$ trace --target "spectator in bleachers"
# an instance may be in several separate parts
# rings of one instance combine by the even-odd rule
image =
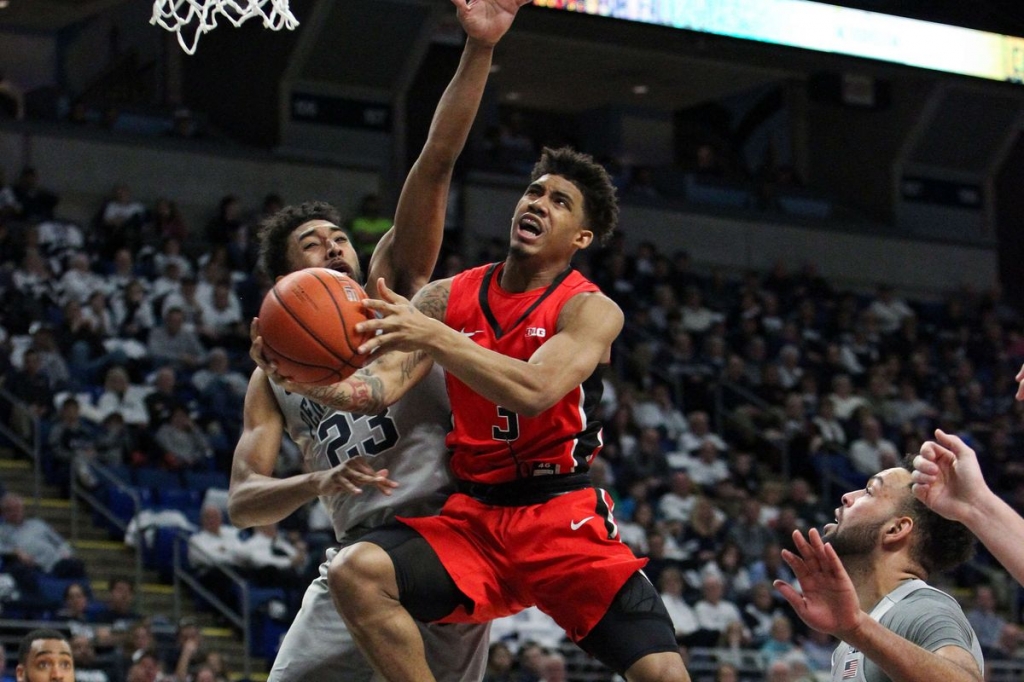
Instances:
[[[17,303],[22,308],[18,310],[27,320],[38,320],[42,310],[59,305],[60,299],[59,284],[50,266],[35,246],[29,246],[25,250],[18,267],[11,273],[11,282],[17,295]],[[10,309],[9,313],[16,312]]]
[[[202,314],[202,325],[200,329],[200,339],[207,347],[220,346],[238,350],[247,349],[250,344],[248,326],[242,315],[241,307],[229,280],[222,280],[215,283],[209,300],[201,300]]]
[[[684,523],[688,521],[698,496],[694,482],[686,471],[682,469],[676,469],[669,476],[669,490],[659,498],[657,505],[658,515],[662,519]]]
[[[541,664],[541,677],[540,682],[566,682],[567,678],[567,671],[565,657],[560,653],[556,652],[552,652],[545,656]]]
[[[887,284],[882,284],[877,287],[876,296],[868,308],[877,321],[879,330],[882,334],[892,334],[899,330],[902,320],[907,317],[913,316],[914,312],[904,300],[896,295],[892,286]]]
[[[199,664],[205,659],[207,651],[201,630],[197,621],[190,617],[184,617],[178,622],[174,646],[164,653],[162,662],[163,668],[172,671],[173,679],[178,681],[190,679],[190,675]]]
[[[714,678],[714,682],[740,682],[739,670],[738,667],[730,663],[723,662],[719,662],[715,670]]]
[[[205,470],[214,453],[210,443],[203,431],[193,420],[186,406],[177,404],[172,410],[170,420],[157,429],[154,439],[157,448],[158,460],[163,466],[171,470]]]
[[[812,673],[828,673],[831,669],[831,659],[837,643],[829,634],[808,628],[801,642],[800,647]]]
[[[699,457],[705,443],[709,443],[719,452],[727,451],[728,447],[724,440],[716,433],[711,430],[709,415],[703,411],[694,411],[688,415],[687,420],[689,427],[689,431],[682,434],[677,445],[680,452],[691,457]]]
[[[53,218],[53,212],[59,201],[59,197],[51,191],[42,187],[39,182],[38,173],[34,167],[25,166],[13,187],[13,192],[20,209],[17,215],[19,219],[27,223],[36,223]]]
[[[360,260],[365,265],[379,240],[391,227],[393,223],[390,212],[385,211],[379,195],[371,193],[363,196],[355,213],[349,220],[347,226]]]
[[[701,290],[695,286],[690,286],[684,293],[680,324],[683,329],[691,334],[702,335],[709,331],[711,326],[721,317],[704,305]]]
[[[85,566],[81,559],[75,557],[70,544],[45,521],[39,518],[26,518],[23,498],[16,493],[8,492],[0,500],[0,553],[15,555],[15,560],[23,566],[36,568],[55,577],[66,578],[85,578]]]
[[[163,665],[154,650],[145,650],[138,653],[135,661],[129,664],[128,671],[125,678],[125,682],[165,682],[167,679],[163,671]]]
[[[488,649],[488,659],[483,682],[517,682],[517,677],[513,671],[513,656],[508,646],[502,642],[492,642]]]
[[[161,313],[163,304],[167,297],[180,291],[183,275],[180,263],[176,261],[168,261],[163,266],[158,277],[153,280],[151,287],[151,297],[154,313]]]
[[[161,320],[166,320],[170,310],[177,307],[182,313],[185,329],[198,334],[203,325],[202,313],[203,309],[199,294],[198,281],[190,275],[182,276],[180,289],[176,292],[169,293],[165,296],[160,304],[159,312]]]
[[[741,602],[741,608],[744,625],[750,633],[753,646],[759,647],[770,638],[772,625],[777,618],[784,617],[786,613],[778,599],[774,596],[772,586],[763,580],[753,584],[746,599]]]
[[[702,577],[702,597],[697,602],[694,607],[700,629],[711,633],[717,638],[723,633],[730,624],[735,623],[742,625],[742,617],[738,607],[735,603],[724,598],[724,585],[721,580],[714,576],[710,575]]]
[[[629,520],[622,518],[617,519],[620,539],[632,549],[637,556],[645,555],[648,551],[647,536],[655,529],[655,517],[651,502],[645,498],[637,501]]]
[[[518,682],[541,682],[543,674],[542,667],[543,660],[547,653],[544,647],[537,642],[527,641],[520,646],[516,656],[518,671],[519,669]]]
[[[160,250],[153,258],[153,268],[156,273],[163,273],[169,263],[176,263],[183,278],[194,277],[195,273],[193,263],[187,256],[182,253],[182,239],[174,236],[167,236],[162,240]]]
[[[232,239],[236,231],[242,227],[241,203],[235,195],[226,195],[221,198],[216,215],[206,224],[205,233],[207,243],[216,246],[226,246]]]
[[[727,464],[722,457],[718,447],[712,439],[705,439],[694,454],[688,456],[683,465],[693,482],[701,489],[710,494],[714,491],[719,484],[730,479],[730,472]],[[674,464],[678,461],[673,459]]]
[[[179,389],[176,372],[172,366],[162,366],[155,371],[152,378],[153,389],[144,397],[144,403],[148,418],[149,427],[154,432],[170,421],[175,407],[182,406],[188,408],[188,399],[184,392]]]
[[[222,595],[229,594],[232,583],[218,568],[223,567],[238,568],[241,548],[241,540],[237,529],[223,523],[223,513],[219,507],[208,504],[203,506],[200,512],[200,530],[190,537],[188,543],[188,559],[191,566],[196,572],[198,580],[209,590],[215,594]]]
[[[238,553],[238,562],[247,576],[259,585],[270,587],[284,587],[288,589],[301,589],[305,587],[304,573],[308,560],[304,545],[295,545],[279,532],[278,524],[269,524],[255,527],[251,536],[241,543]]]
[[[774,541],[774,535],[770,529],[761,522],[761,504],[758,499],[751,497],[743,502],[739,517],[733,520],[727,533],[727,538],[738,546],[743,553],[744,563],[748,564],[759,559],[763,556],[766,547]]]
[[[684,585],[683,575],[678,569],[669,567],[660,573],[657,584],[659,592],[671,618],[677,640],[681,641],[699,629],[696,613],[685,600],[683,595]]]
[[[145,205],[132,199],[130,190],[127,185],[120,184],[115,186],[109,199],[103,202],[96,217],[96,239],[99,244],[100,256],[109,260],[119,249],[127,249],[135,253],[141,245],[140,237],[145,216]]]
[[[154,202],[153,207],[149,214],[151,225],[150,231],[165,244],[167,240],[176,240],[179,244],[187,239],[189,231],[179,208],[176,203],[166,198],[159,198]]]
[[[98,434],[94,425],[84,421],[81,417],[79,401],[73,397],[66,397],[62,403],[58,415],[58,419],[49,432],[47,443],[56,466],[63,472],[73,471],[79,482],[89,488],[95,487],[98,483],[88,466],[97,460],[96,442]],[[62,475],[58,480],[67,480]]]
[[[194,373],[191,380],[192,384],[198,392],[205,409],[216,419],[233,431],[238,427],[244,398],[248,385],[248,378],[230,367],[228,353],[222,348],[214,348],[208,353],[206,366]]]
[[[75,662],[75,682],[117,682],[124,678],[119,673],[114,662],[107,657],[98,656],[93,641],[85,634],[73,634],[70,641],[71,652]]]
[[[117,466],[125,464],[140,465],[144,460],[144,456],[139,447],[139,441],[133,430],[128,427],[122,415],[118,412],[111,412],[103,418],[94,445],[96,452],[96,460],[99,464],[107,466]]]
[[[688,520],[684,525],[678,540],[679,546],[687,560],[698,567],[714,559],[725,538],[725,515],[713,505],[707,497],[698,497]]]
[[[866,476],[878,471],[896,466],[900,458],[896,445],[883,436],[880,423],[876,417],[868,416],[861,420],[861,437],[851,442],[849,454],[850,460],[856,470]]]
[[[121,248],[115,251],[107,273],[107,284],[111,296],[115,298],[134,282],[141,284],[144,293],[149,294],[149,282],[142,277],[142,270],[135,263],[134,251],[126,248]]]
[[[149,298],[142,280],[133,278],[120,292],[113,295],[111,302],[114,323],[119,337],[130,338],[144,343],[156,326],[152,303]]]
[[[996,643],[991,647],[984,650],[986,661],[1021,661],[1021,646],[1024,641],[1024,632],[1019,625],[1012,623],[1006,623],[1001,629]]]
[[[85,253],[78,252],[70,257],[66,268],[59,281],[58,287],[61,292],[64,301],[74,300],[81,304],[85,303],[94,292],[106,292],[107,284],[101,276],[91,270],[89,256]]]
[[[765,547],[759,560],[750,564],[748,568],[752,582],[765,582],[772,583],[777,579],[785,580],[790,583],[794,580],[792,570],[781,560],[781,547],[773,538]]]
[[[675,404],[669,386],[663,383],[656,383],[650,390],[647,398],[636,403],[632,409],[634,422],[641,428],[653,428],[657,430],[663,440],[674,443],[685,433],[689,431],[689,426],[685,417]]]
[[[829,399],[820,401],[818,413],[813,417],[812,422],[816,430],[816,434],[821,444],[832,444],[838,447],[845,446],[847,439],[845,429],[835,415],[835,402]]]
[[[700,576],[713,575],[718,576],[725,588],[725,597],[738,604],[745,599],[751,588],[750,574],[743,562],[743,553],[735,542],[725,539],[714,558],[700,567]]]
[[[94,335],[102,341],[116,335],[117,330],[112,311],[108,303],[108,297],[103,291],[96,291],[91,294],[82,310],[82,316],[89,324]]]
[[[172,307],[165,311],[163,323],[153,328],[149,335],[147,346],[152,360],[154,364],[169,364],[179,371],[190,371],[197,367],[205,360],[206,350],[196,333],[184,327],[185,317],[181,307]]]
[[[95,611],[90,602],[90,597],[83,583],[71,582],[64,590],[62,607],[58,610],[55,616],[56,620],[65,621],[72,635],[80,635],[86,637],[89,642],[95,642],[99,637],[99,629],[93,621]]]
[[[108,415],[115,412],[119,413],[130,426],[142,429],[148,425],[149,419],[145,403],[146,396],[150,392],[148,388],[131,383],[129,374],[123,366],[115,365],[108,369],[104,378],[103,390],[93,406],[82,406],[83,415],[98,424]]]
[[[23,353],[21,369],[10,372],[4,383],[9,389],[11,394],[21,402],[12,406],[9,419],[12,430],[24,440],[31,442],[34,437],[34,420],[47,418],[52,412],[54,395],[51,379],[43,370],[40,351],[30,347]]]
[[[654,428],[641,428],[636,448],[631,452],[623,457],[621,467],[615,476],[621,487],[628,489],[636,482],[642,482],[649,491],[660,489],[667,485],[669,473],[669,464],[662,446],[660,432]]]
[[[110,625],[115,632],[123,632],[126,637],[131,628],[143,617],[135,609],[135,589],[132,581],[124,577],[114,576],[109,579],[108,584],[109,596],[94,618],[95,622]]]
[[[831,401],[835,418],[842,423],[849,422],[853,417],[856,410],[866,405],[867,401],[853,391],[853,384],[848,374],[838,374],[832,381],[832,392],[827,399]]]
[[[768,637],[764,640],[759,649],[765,664],[769,665],[773,662],[781,659],[785,660],[787,655],[798,650],[794,639],[793,624],[786,615],[779,615],[772,619],[769,629]]]
[[[994,591],[990,585],[980,584],[975,587],[972,602],[972,608],[966,612],[966,616],[973,629],[983,650],[987,655],[990,650],[997,647],[1004,627],[1008,621],[996,612],[996,599]]]

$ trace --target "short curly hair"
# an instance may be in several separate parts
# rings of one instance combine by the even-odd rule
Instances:
[[[913,558],[930,574],[947,570],[967,561],[973,556],[975,548],[975,537],[971,531],[961,523],[947,519],[931,510],[909,490],[898,513],[911,517],[914,522],[914,533],[916,537],[911,550]],[[912,454],[907,454],[902,463],[902,467],[910,472],[914,471]]]
[[[259,266],[272,280],[289,274],[292,270],[288,262],[288,248],[290,234],[300,225],[313,220],[323,220],[341,227],[341,217],[337,209],[330,204],[320,201],[312,201],[296,205],[287,206],[261,222],[258,233],[259,245]]]
[[[530,178],[531,183],[546,174],[561,176],[572,182],[582,193],[584,200],[584,210],[588,228],[594,233],[595,241],[599,244],[606,243],[617,226],[619,211],[616,189],[607,171],[589,155],[565,147],[554,149],[545,147],[542,152],[541,158],[533,168]]]

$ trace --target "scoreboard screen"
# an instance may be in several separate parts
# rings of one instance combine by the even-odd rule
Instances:
[[[854,9],[805,0],[532,0],[536,6],[646,23],[780,45],[878,60],[945,72],[1001,81],[1024,83],[1024,38]]]

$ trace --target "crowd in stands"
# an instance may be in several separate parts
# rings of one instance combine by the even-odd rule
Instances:
[[[665,596],[682,648],[723,650],[720,680],[744,671],[745,657],[754,651],[768,679],[797,680],[825,669],[833,642],[806,630],[771,586],[772,579],[794,580],[778,551],[791,544],[791,532],[831,521],[841,492],[862,486],[866,477],[916,451],[936,427],[968,437],[993,488],[1019,508],[1024,502],[1024,466],[1014,456],[1023,438],[1022,404],[1013,402],[1013,375],[1024,360],[1024,328],[1019,312],[1001,300],[999,289],[950,291],[943,301],[907,300],[886,284],[871,292],[839,290],[808,264],[792,271],[782,262],[765,272],[734,273],[694,264],[686,252],[663,253],[651,242],[629,250],[621,236],[606,247],[582,254],[576,265],[624,309],[628,324],[616,343],[603,401],[604,448],[591,469],[595,482],[613,493],[622,539],[650,561],[645,571]],[[0,191],[0,369],[3,389],[19,402],[3,401],[3,421],[24,440],[40,439],[48,478],[67,489],[73,479],[86,488],[97,488],[96,465],[124,472],[161,471],[183,481],[186,473],[219,472],[225,481],[240,422],[248,373],[248,320],[255,315],[269,281],[255,270],[255,224],[284,203],[274,195],[249,216],[236,197],[226,196],[203,231],[191,230],[167,198],[140,202],[125,185],[115,189],[88,226],[59,222],[59,197],[29,168]],[[137,620],[122,596],[103,611],[115,621],[99,620],[90,605],[85,567],[40,519],[25,519],[21,498],[8,494],[2,505],[0,574],[10,574],[23,605],[34,608],[33,574],[80,580],[59,605],[43,605],[50,617],[81,623],[76,649],[122,676],[143,665],[186,679],[220,679],[224,670],[204,656],[195,625],[183,624],[176,657],[149,656],[145,618]],[[256,584],[284,589],[284,609],[293,612],[329,538],[314,508],[280,524],[242,533],[225,523],[222,508],[194,497],[186,515],[196,530],[189,545],[190,562],[204,584],[222,595],[224,578],[213,567],[228,566]],[[1002,614],[1019,610],[998,582],[989,585],[985,554],[950,579],[963,595],[976,591],[972,615],[990,657],[1014,657],[1021,642],[1019,624]],[[566,673],[558,648],[503,635],[496,640],[490,680],[551,681]],[[371,240],[381,212],[368,197],[353,224]],[[439,272],[496,257],[489,244],[439,265]],[[283,458],[284,475],[300,466],[294,452]]]

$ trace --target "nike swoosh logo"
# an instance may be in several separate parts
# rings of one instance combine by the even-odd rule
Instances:
[[[571,521],[570,526],[571,526],[571,530],[575,531],[582,527],[585,524],[594,517],[593,516],[589,516],[577,522],[575,521]]]
[[[475,335],[483,332],[483,330],[478,330],[470,332],[468,332],[464,330],[463,329],[460,333],[465,336],[467,337],[471,337]]]

